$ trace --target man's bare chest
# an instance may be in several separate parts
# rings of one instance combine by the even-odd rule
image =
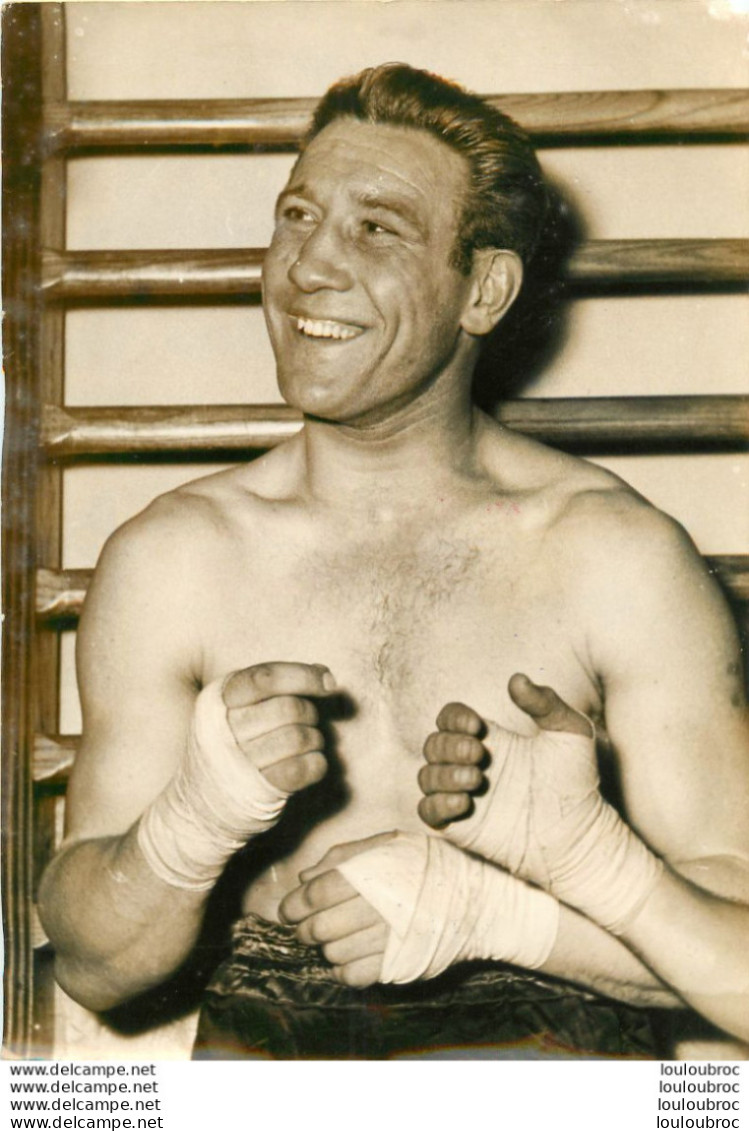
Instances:
[[[336,678],[340,694],[318,704],[330,770],[316,793],[318,808],[305,798],[298,850],[269,860],[265,873],[255,878],[247,907],[272,918],[278,901],[295,882],[299,870],[316,863],[330,847],[394,828],[420,830],[418,775],[424,743],[445,703],[464,701],[485,717],[530,734],[534,726],[510,701],[506,684],[516,670],[557,688],[572,705],[589,712],[595,708],[595,687],[580,661],[577,636],[562,593],[547,565],[520,545],[503,545],[498,552],[480,538],[435,535],[382,543],[370,537],[346,544],[288,538],[254,543],[260,549],[225,561],[206,594],[201,621],[205,681],[235,669],[276,660],[326,664]]]
[[[506,692],[507,679],[518,669],[571,695],[583,709],[590,709],[591,684],[577,657],[579,650],[575,626],[552,574],[523,547],[509,545],[498,551],[473,538],[449,538],[436,533],[424,538],[383,542],[370,538],[340,546],[287,545],[233,564],[229,580],[212,597],[206,649],[207,677],[255,663],[284,660],[327,664],[350,699],[352,716],[360,726],[395,728],[407,746],[421,745],[443,703],[459,698],[491,717],[518,722]]]

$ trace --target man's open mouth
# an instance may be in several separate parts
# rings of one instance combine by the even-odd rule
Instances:
[[[295,321],[297,331],[304,336],[319,339],[346,341],[357,337],[363,333],[363,328],[352,324],[329,320],[316,320],[298,317]]]

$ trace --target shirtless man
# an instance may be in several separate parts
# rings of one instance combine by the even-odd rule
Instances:
[[[424,852],[440,852],[465,880],[451,890],[484,893],[457,917],[432,906],[426,920],[451,934],[441,969],[468,957],[503,960],[566,981],[635,1005],[689,1004],[734,1035],[749,1037],[747,730],[734,625],[685,533],[609,473],[506,430],[471,405],[471,378],[481,341],[513,304],[542,220],[545,196],[534,154],[519,130],[479,100],[407,66],[386,66],[334,87],[318,108],[312,133],[278,201],[275,232],[264,266],[264,305],[283,397],[306,414],[302,432],[264,457],[163,496],[113,536],[102,556],[80,629],[78,658],[85,733],[70,787],[66,843],[44,877],[40,911],[57,953],[58,979],[71,995],[92,1009],[105,1010],[163,982],[190,957],[212,887],[239,848],[249,876],[244,908],[289,950],[323,944],[315,976],[360,1003],[372,983],[429,978],[439,970],[418,953],[410,975],[383,970],[395,929],[387,900],[408,911],[424,885]],[[503,785],[495,790],[491,775],[506,761],[505,735],[526,736],[521,759],[544,757],[542,743],[561,730],[582,744],[584,818],[562,853],[586,845],[583,886],[558,884],[558,845],[546,839],[535,785],[516,794],[528,826],[540,831],[541,872],[529,847],[501,843]],[[584,715],[606,725],[629,825],[599,803]],[[395,840],[389,830],[405,833],[406,851],[369,900],[343,865]],[[461,830],[482,824],[469,855],[427,834],[422,819],[461,843]],[[472,806],[487,749],[489,790],[467,822],[456,821]],[[614,910],[590,899],[599,859]],[[386,1013],[395,987],[368,990]],[[403,988],[420,999],[427,1000],[430,981]],[[567,761],[548,789],[566,789]]]

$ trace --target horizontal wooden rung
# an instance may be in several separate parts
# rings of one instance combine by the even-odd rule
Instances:
[[[749,240],[737,239],[651,239],[647,240],[601,240],[584,243],[574,251],[568,263],[567,278],[575,287],[671,285],[698,286],[708,285],[741,284],[749,283]]]
[[[739,448],[749,443],[749,397],[736,395],[717,396],[521,399],[502,402],[496,414],[499,421],[518,430],[569,449],[592,451],[629,446],[647,450],[672,449],[677,445],[691,451],[712,447]],[[301,426],[301,413],[284,405],[246,406],[244,405],[193,407],[45,407],[42,416],[42,442],[49,459],[101,456],[171,453],[240,452],[268,449],[293,435]]]
[[[308,128],[316,99],[259,100],[105,101],[52,103],[45,112],[47,149],[238,146],[295,147]],[[705,138],[740,139],[749,136],[749,91],[737,89],[661,90],[578,92],[489,95],[488,100],[520,123],[540,145],[581,143],[613,139],[680,141]]]
[[[715,575],[729,594],[735,601],[749,605],[749,555],[716,555],[705,557],[705,561],[711,573]]]
[[[259,294],[265,249],[233,249],[229,250],[156,250],[44,252],[43,260],[42,289],[47,298],[60,301],[130,299],[144,296],[179,297],[245,297]],[[586,242],[573,252],[566,266],[566,278],[573,287],[650,286],[654,285],[707,286],[737,285],[749,281],[749,239],[677,239],[673,240],[602,240]]]
[[[95,456],[172,453],[239,452],[266,450],[291,437],[301,428],[302,413],[283,404],[254,406],[232,405],[225,406],[113,407],[72,407],[44,406],[42,413],[41,442],[48,456],[53,459]]]
[[[241,296],[259,295],[261,286],[261,270],[265,249],[242,249],[225,251],[190,250],[49,252],[43,254],[42,291],[48,298],[65,300],[122,298],[146,296],[186,297]]]
[[[35,740],[33,762],[33,781],[50,786],[64,784],[67,780],[71,768],[73,764],[80,736],[76,735],[55,736],[37,735]]]
[[[55,624],[62,620],[75,620],[80,614],[93,573],[92,569],[66,570],[57,571],[40,568],[37,573],[36,607],[37,617],[41,624]],[[749,555],[711,556],[705,559],[710,571],[716,575],[726,589],[736,601],[749,604]]]
[[[36,572],[36,581],[35,602],[37,619],[42,623],[56,623],[70,619],[75,619],[79,616],[93,572],[91,569],[65,570],[54,570],[39,568]]]

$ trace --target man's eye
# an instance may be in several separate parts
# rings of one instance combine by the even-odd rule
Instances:
[[[383,224],[370,220],[365,220],[362,225],[366,234],[372,236],[378,236],[385,235],[390,236],[395,235],[392,229],[387,228]]]
[[[283,208],[281,215],[282,219],[295,223],[306,223],[311,222],[313,218],[310,212],[298,205],[288,205]]]

